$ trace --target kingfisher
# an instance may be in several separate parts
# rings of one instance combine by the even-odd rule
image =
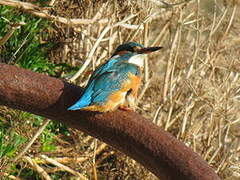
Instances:
[[[158,50],[163,47],[145,47],[142,45],[135,42],[128,42],[118,46],[109,60],[105,63],[99,66],[92,74],[79,100],[74,104],[67,109],[70,110],[80,110],[93,111],[104,112],[113,111],[119,108],[123,110],[133,110],[135,105],[134,100],[136,99],[141,82],[141,72],[143,68],[144,64],[144,59],[146,55],[150,53]]]

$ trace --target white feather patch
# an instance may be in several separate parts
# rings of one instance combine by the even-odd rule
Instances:
[[[146,54],[139,54],[132,56],[128,61],[128,62],[136,65],[142,68],[144,65],[144,60],[146,56]]]

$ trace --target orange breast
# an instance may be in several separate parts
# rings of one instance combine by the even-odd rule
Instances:
[[[103,105],[92,105],[84,108],[81,110],[96,111],[103,112],[112,111],[116,110],[119,106],[124,104],[126,99],[127,92],[131,90],[131,92],[130,92],[133,97],[136,97],[138,92],[139,87],[141,82],[141,77],[129,73],[128,80],[127,80],[122,84],[122,88],[118,91],[113,92],[108,98],[107,102]]]

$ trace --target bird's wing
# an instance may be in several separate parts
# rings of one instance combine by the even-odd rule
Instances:
[[[129,75],[129,74],[138,75],[139,75],[140,71],[138,67],[135,65],[127,63],[120,63],[111,68],[111,72],[107,72],[103,74],[100,76],[96,77],[94,84],[94,86],[92,96],[92,104],[96,104],[100,105],[108,100],[108,98],[111,94],[120,90],[121,90],[122,86],[127,79],[128,81]]]
[[[104,73],[110,70],[113,65],[114,67],[115,62],[116,64],[118,60],[117,58],[112,58],[105,63],[100,66],[94,71],[89,80],[90,81],[95,78],[97,77],[95,76],[99,76]]]
[[[110,72],[114,70],[111,70],[115,68],[115,64],[119,62],[120,61],[129,59],[129,58],[134,55],[131,53],[129,53],[121,56],[117,55],[112,57],[105,63],[100,66],[95,70],[91,76],[89,81],[90,81],[98,76],[100,76],[105,73],[108,72]]]
[[[94,92],[94,85],[95,79],[99,76],[100,76],[104,73],[109,72],[107,71],[111,72],[110,68],[119,60],[115,57],[113,57],[110,59],[105,63],[100,66],[95,70],[91,76],[85,89],[80,99],[74,104],[70,107],[69,106],[68,110],[77,110],[87,106],[91,104],[92,95]]]
[[[118,63],[113,66],[107,71],[102,72],[100,75],[97,75],[91,78],[82,96],[74,105],[69,108],[69,110],[77,110],[87,106],[95,104],[100,105],[107,101],[109,96],[113,93],[116,92],[121,89],[122,85],[128,78],[129,74],[139,75],[140,71],[138,67],[135,65],[127,63]]]

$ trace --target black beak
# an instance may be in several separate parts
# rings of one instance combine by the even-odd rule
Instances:
[[[144,47],[146,48],[142,48],[137,51],[137,53],[142,54],[148,54],[155,51],[162,49],[164,47]]]

